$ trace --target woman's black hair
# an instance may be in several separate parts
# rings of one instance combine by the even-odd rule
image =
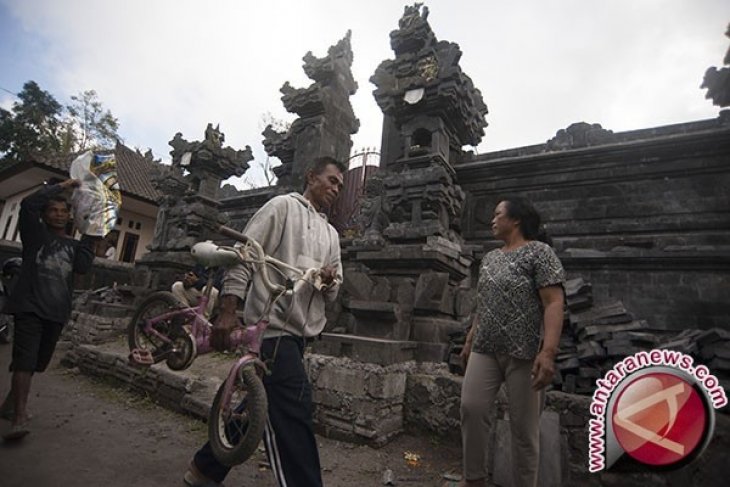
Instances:
[[[523,197],[515,196],[504,196],[497,201],[504,202],[506,208],[507,216],[511,219],[520,221],[520,231],[525,239],[530,240],[537,240],[552,246],[552,240],[547,233],[541,223],[541,219],[540,215],[530,201]]]

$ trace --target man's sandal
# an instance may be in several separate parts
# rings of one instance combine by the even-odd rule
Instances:
[[[10,431],[3,435],[3,439],[6,441],[15,441],[19,440],[23,438],[30,433],[27,422],[24,423],[16,424],[11,427]]]
[[[218,483],[211,480],[202,475],[194,465],[191,465],[184,475],[183,480],[186,487],[224,487],[222,483]]]

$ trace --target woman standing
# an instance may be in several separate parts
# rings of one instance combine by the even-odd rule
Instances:
[[[504,243],[502,247],[486,254],[481,262],[477,293],[477,311],[462,354],[467,366],[461,394],[461,411],[464,472],[464,487],[486,486],[486,451],[490,412],[501,384],[506,384],[511,432],[512,486],[536,486],[539,460],[539,421],[544,389],[553,379],[555,358],[562,329],[564,296],[563,292],[564,270],[554,251],[545,241],[547,237],[541,233],[540,216],[531,204],[523,198],[512,197],[501,200],[493,212],[492,229],[494,237]]]

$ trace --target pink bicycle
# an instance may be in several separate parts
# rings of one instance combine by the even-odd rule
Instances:
[[[267,398],[261,378],[268,368],[259,358],[263,334],[269,324],[266,318],[272,305],[283,296],[298,292],[301,287],[311,285],[320,290],[324,287],[317,269],[302,270],[266,255],[258,243],[233,229],[221,225],[218,232],[241,243],[234,247],[219,246],[209,241],[196,244],[191,251],[195,259],[205,267],[228,266],[238,263],[253,264],[256,272],[260,272],[270,295],[267,305],[260,319],[254,325],[237,327],[231,333],[231,351],[240,350],[242,355],[234,364],[216,393],[208,419],[209,440],[214,454],[221,463],[232,466],[242,463],[252,455],[263,436],[268,406]],[[213,325],[204,317],[212,287],[212,277],[209,277],[206,292],[195,307],[189,307],[182,304],[168,291],[155,292],[143,301],[135,313],[128,327],[128,342],[130,349],[129,361],[140,366],[147,366],[164,361],[171,370],[184,370],[192,364],[196,356],[212,351],[210,340]],[[271,266],[283,277],[283,284],[273,281],[268,273]]]

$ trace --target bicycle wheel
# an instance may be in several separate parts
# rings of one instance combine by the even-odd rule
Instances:
[[[172,371],[179,371],[187,369],[193,362],[197,355],[196,341],[190,334],[184,333],[176,337],[172,344],[173,348],[167,356],[165,363]]]
[[[215,456],[221,463],[231,467],[245,462],[255,451],[263,436],[268,406],[264,387],[253,364],[248,364],[242,368],[234,386],[229,400],[223,400],[225,382],[219,387],[211,408],[208,424],[210,445]]]
[[[150,295],[140,305],[129,323],[127,332],[130,351],[137,349],[147,350],[154,355],[162,348],[168,345],[156,335],[145,331],[145,321],[173,310],[182,308],[183,304],[169,292],[161,291]],[[174,318],[157,322],[153,327],[156,332],[173,340],[181,333],[186,333],[179,322],[181,317]]]

